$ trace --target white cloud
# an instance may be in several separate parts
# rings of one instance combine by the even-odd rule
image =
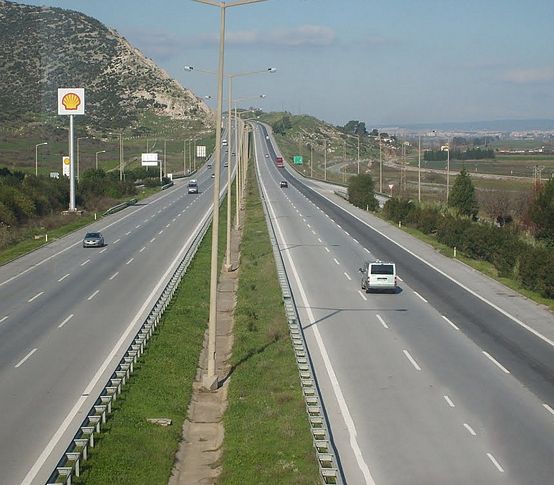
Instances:
[[[516,84],[528,84],[547,83],[554,82],[554,68],[550,67],[544,67],[546,68],[524,69],[513,69],[504,73],[503,78],[506,81]]]

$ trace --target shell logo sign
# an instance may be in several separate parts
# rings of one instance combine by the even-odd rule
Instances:
[[[58,88],[58,115],[84,115],[85,111],[85,97],[84,88]]]

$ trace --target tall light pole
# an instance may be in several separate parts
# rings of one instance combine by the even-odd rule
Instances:
[[[215,174],[213,198],[212,236],[211,253],[210,290],[210,304],[208,334],[207,372],[203,377],[203,387],[209,390],[215,390],[219,384],[215,369],[216,361],[216,336],[217,314],[217,280],[218,273],[217,262],[218,258],[219,194],[220,189],[221,139],[224,63],[225,18],[226,8],[263,1],[266,0],[235,0],[227,3],[214,0],[192,0],[201,3],[207,4],[220,8],[220,32],[217,99],[216,120],[215,161]]]
[[[104,153],[107,151],[105,150],[100,150],[102,151],[97,151],[95,154],[95,169],[98,170],[98,156],[100,153]]]
[[[358,137],[357,154],[357,174],[360,175],[360,135],[358,132],[357,139]]]
[[[120,157],[119,163],[120,181],[123,180],[124,164],[124,160],[123,141],[123,137],[122,139],[123,132],[119,132],[119,159]]]
[[[77,146],[76,165],[76,178],[79,182],[80,178],[80,140],[84,139],[88,139],[88,137],[78,137],[77,140]]]
[[[36,144],[35,147],[35,175],[38,176],[38,148],[39,146],[48,145],[48,142],[41,142],[43,143]]]
[[[421,135],[419,135],[418,138],[418,202],[422,203],[421,202]]]
[[[380,176],[380,193],[383,193],[383,172],[382,151],[382,140],[381,133],[379,133],[379,156]]]
[[[324,180],[327,181],[327,140],[325,137],[324,142]]]
[[[450,143],[448,139],[447,148],[447,168],[446,187],[446,200],[448,204],[449,196],[449,189],[450,163]]]

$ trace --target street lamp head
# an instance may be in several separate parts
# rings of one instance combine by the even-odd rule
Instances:
[[[266,94],[262,94],[258,97],[263,98],[265,98],[267,95]]]
[[[192,71],[195,69],[193,68],[195,67],[186,65],[185,67],[184,65],[184,70],[188,71]]]
[[[267,69],[269,73],[273,73],[277,72],[277,69],[273,67],[270,67]]]

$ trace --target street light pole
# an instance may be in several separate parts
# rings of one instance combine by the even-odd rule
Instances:
[[[358,137],[357,156],[357,174],[360,175],[360,135],[358,132]]]
[[[76,165],[77,168],[76,173],[77,171],[76,177],[78,182],[80,179],[80,140],[82,139],[86,139],[89,137],[78,137],[77,140],[77,146]]]
[[[106,151],[104,150],[100,150],[102,151],[97,151],[95,155],[95,169],[98,170],[98,155],[101,153],[105,153]]]
[[[382,153],[382,140],[381,133],[379,133],[379,155],[380,175],[380,193],[383,193],[383,172]]]
[[[422,203],[421,202],[421,135],[419,135],[418,138],[418,202]]]
[[[449,186],[450,166],[450,144],[448,139],[447,148],[447,168],[446,187],[446,200],[448,204],[449,196]]]
[[[324,142],[324,180],[327,181],[327,140],[325,137]]]
[[[49,143],[47,142],[41,142],[43,143],[36,144],[35,147],[35,175],[38,176],[38,147],[41,146],[46,145]]]

